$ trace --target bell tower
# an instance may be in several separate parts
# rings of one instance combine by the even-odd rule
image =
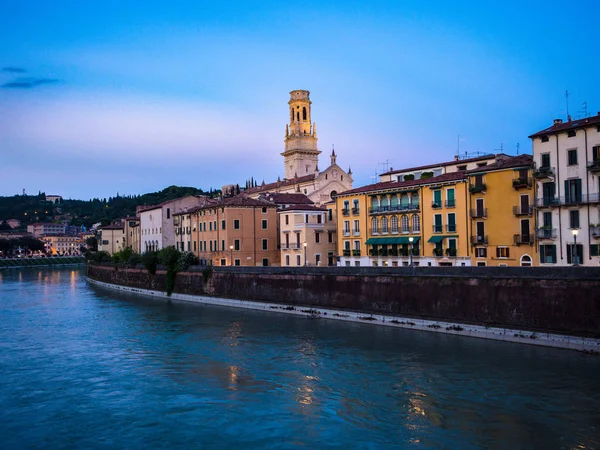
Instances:
[[[288,103],[289,107],[290,123],[286,125],[285,150],[281,155],[284,156],[285,174],[285,179],[292,179],[296,176],[300,177],[306,175],[313,174],[318,167],[318,156],[321,152],[317,149],[317,141],[316,124],[311,122],[311,101],[309,97],[309,91],[303,90],[295,90],[290,92],[290,99]]]

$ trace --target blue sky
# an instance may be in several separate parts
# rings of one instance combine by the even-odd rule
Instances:
[[[352,166],[356,186],[370,183],[386,161],[395,169],[453,159],[460,134],[460,152],[493,152],[503,148],[508,154],[531,152],[529,135],[550,125],[554,118],[566,118],[565,90],[569,89],[569,110],[574,118],[583,114],[583,102],[592,116],[600,112],[599,65],[595,43],[600,2],[580,1],[576,9],[563,2],[507,2],[491,6],[487,2],[343,1],[293,2],[115,2],[4,2],[0,23],[0,195],[43,191],[71,198],[107,197],[116,194],[142,194],[174,184],[206,188],[244,182],[251,177],[268,182],[283,174],[282,151],[290,90],[310,89],[324,169],[333,144],[341,167]]]

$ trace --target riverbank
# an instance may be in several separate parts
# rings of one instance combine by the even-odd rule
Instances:
[[[225,272],[220,269],[211,273],[194,272],[177,275],[176,291],[169,298],[162,288],[165,274],[159,272],[153,276],[149,276],[139,269],[119,269],[90,266],[88,270],[88,280],[95,285],[136,294],[179,301],[243,308],[298,315],[313,318],[350,321],[426,331],[560,348],[591,352],[600,352],[600,339],[587,335],[571,335],[563,331],[559,333],[532,328],[491,325],[433,317],[422,317],[370,310],[360,310],[344,308],[331,304],[326,307],[310,303],[311,295],[304,297],[309,301],[303,302],[293,296],[294,301],[285,301],[291,297],[280,287],[278,301],[271,301],[267,295],[262,299],[248,298],[254,294],[255,289],[245,289],[245,294],[238,297],[217,295],[216,292],[222,284],[217,280],[225,275],[237,274],[234,278],[226,277],[231,288],[244,289],[246,278],[251,274],[229,271]],[[282,276],[289,278],[291,274],[281,275],[270,273],[255,274],[253,283],[260,283],[271,277],[278,278]],[[434,278],[419,277],[419,283],[432,282],[440,278],[439,274]],[[337,282],[349,282],[349,275],[339,273]],[[329,279],[331,289],[335,290],[336,280]],[[198,291],[201,285],[202,293],[186,293],[181,291]],[[263,293],[268,294],[269,288],[263,288]],[[108,279],[112,282],[103,281],[99,278]],[[377,278],[386,277],[380,273]],[[304,277],[311,276],[305,272]],[[393,299],[387,299],[390,304]],[[302,292],[295,292],[301,296]]]

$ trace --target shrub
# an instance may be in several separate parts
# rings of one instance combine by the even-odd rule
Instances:
[[[178,262],[180,271],[184,271],[188,269],[190,266],[194,265],[198,265],[199,261],[198,257],[194,255],[194,254],[190,252],[185,252],[187,253],[182,253],[180,257]]]
[[[158,252],[150,251],[143,254],[141,258],[142,258],[142,262],[150,275],[155,275],[158,263],[158,255],[157,257]]]

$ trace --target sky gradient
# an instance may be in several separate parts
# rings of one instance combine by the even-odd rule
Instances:
[[[460,139],[460,152],[505,152],[511,154],[532,152],[528,135],[551,125],[554,118],[566,118],[565,90],[569,91],[569,111],[573,118],[584,116],[583,102],[592,116],[600,112],[599,65],[595,43],[600,2],[582,1],[571,11],[564,2],[503,2],[501,7],[469,2],[365,1],[340,2],[171,2],[145,1],[143,7],[125,2],[5,2],[0,19],[0,195],[43,192],[81,199],[156,191],[173,184],[209,189],[251,178],[270,182],[283,175],[283,139],[288,118],[287,103],[291,89],[308,89],[311,93],[313,120],[317,123],[322,170],[334,144],[340,166],[353,169],[356,187],[367,184],[388,165],[397,169],[453,159]]]

